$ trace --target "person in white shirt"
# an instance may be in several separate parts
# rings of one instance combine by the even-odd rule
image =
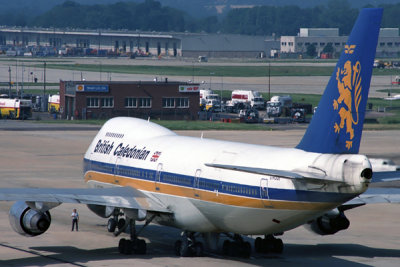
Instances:
[[[75,224],[76,226],[76,231],[78,231],[78,225],[79,217],[78,213],[76,209],[73,209],[73,211],[71,215],[72,219],[72,229],[71,231],[75,230],[74,229]]]

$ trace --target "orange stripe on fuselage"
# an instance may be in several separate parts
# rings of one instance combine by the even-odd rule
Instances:
[[[302,202],[270,200],[230,195],[225,193],[204,191],[205,190],[197,190],[193,188],[167,184],[163,183],[157,183],[158,191],[156,188],[156,183],[153,181],[147,181],[139,179],[117,176],[92,171],[88,171],[85,175],[85,182],[94,181],[119,186],[128,186],[145,191],[169,195],[177,197],[182,197],[194,199],[199,199],[210,202],[247,208],[260,208],[292,210],[328,210],[337,207],[341,203],[311,202]]]

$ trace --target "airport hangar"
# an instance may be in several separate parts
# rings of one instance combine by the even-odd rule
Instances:
[[[113,51],[115,53],[129,53],[140,52],[140,55],[147,55],[173,57],[183,57],[196,58],[200,56],[214,57],[249,58],[264,57],[270,54],[271,49],[275,50],[279,50],[279,41],[274,39],[274,37],[227,34],[183,33],[173,33],[145,32],[121,30],[122,31],[87,30],[35,29],[16,27],[2,27],[0,30],[0,46],[6,47],[11,46],[16,49],[41,46],[54,48],[58,52],[66,48],[93,49],[97,51],[97,55],[106,55],[99,52]]]
[[[60,81],[60,110],[61,118],[66,119],[105,119],[118,116],[132,116],[146,119],[195,120],[198,118],[199,106],[199,84],[180,82],[171,82],[166,79],[162,81],[137,81],[133,82],[113,81],[102,82],[96,81]]]
[[[98,51],[112,51],[116,53],[132,53],[140,51],[144,55],[154,55],[158,56],[196,58],[200,56],[206,56],[210,58],[250,58],[274,56],[279,51],[281,57],[298,57],[305,54],[309,45],[314,45],[318,56],[322,54],[324,49],[328,44],[332,45],[334,59],[344,49],[348,36],[339,35],[339,28],[301,28],[296,36],[282,36],[278,38],[274,36],[255,36],[228,34],[181,33],[141,32],[137,31],[73,30],[47,29],[33,29],[17,27],[0,27],[0,46],[18,48],[40,46],[55,48],[54,50],[60,51],[66,48],[91,49]],[[377,57],[397,57],[400,53],[400,37],[398,28],[381,28],[376,54]]]
[[[330,44],[333,50],[331,54],[332,58],[338,58],[341,52],[345,47],[348,37],[339,35],[339,28],[300,28],[299,32],[297,36],[281,36],[280,41],[280,55],[283,57],[298,57],[305,54],[309,45],[315,45],[316,53],[320,58],[323,53],[325,47]],[[376,53],[376,57],[398,57],[400,54],[400,43],[399,28],[381,28],[380,31]]]

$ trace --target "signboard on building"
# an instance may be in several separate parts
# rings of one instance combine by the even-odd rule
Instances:
[[[201,88],[197,85],[180,85],[179,88],[179,92],[185,93],[188,92],[199,92],[199,88]]]
[[[81,84],[77,84],[76,87],[76,92],[101,92],[108,93],[109,91],[109,85],[97,85]]]

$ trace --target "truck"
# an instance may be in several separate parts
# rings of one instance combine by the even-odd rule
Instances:
[[[285,96],[272,96],[270,100],[270,101],[267,102],[267,107],[266,109],[268,117],[280,117],[282,114],[286,115],[290,115],[286,113],[288,113],[292,107],[292,100],[291,96],[287,95]]]
[[[57,95],[49,95],[48,100],[48,112],[52,114],[54,113],[58,113],[60,109],[60,95],[56,94]]]
[[[32,102],[31,100],[21,99],[0,99],[0,118],[17,119],[22,119],[22,120],[30,118],[32,115]]]
[[[265,108],[265,104],[264,99],[263,99],[261,94],[257,91],[249,90],[233,90],[232,93],[231,100],[229,104],[233,106],[237,104],[238,103],[242,103],[249,104],[252,108],[259,109],[263,109]]]
[[[208,89],[201,89],[200,92],[200,108],[203,110],[208,110],[212,108],[213,110],[220,109],[221,107],[221,103],[219,95],[214,93],[212,90]]]

